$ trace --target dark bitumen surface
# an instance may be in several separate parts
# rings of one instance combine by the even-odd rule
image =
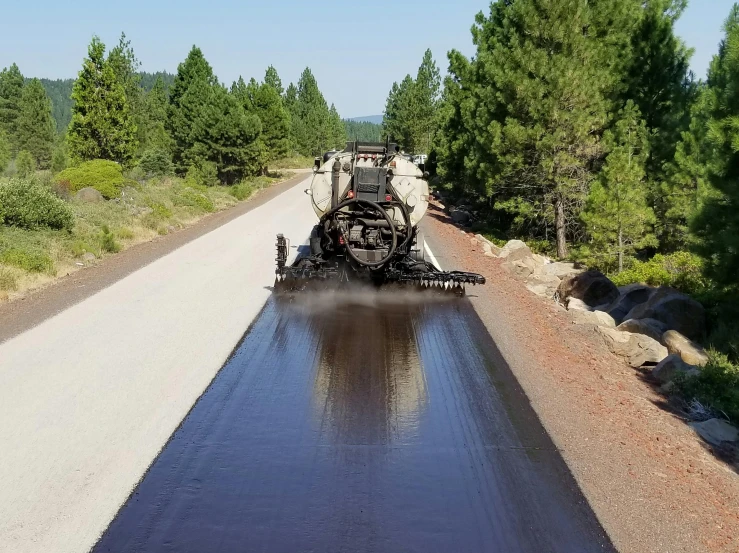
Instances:
[[[206,393],[199,400],[93,551],[98,552],[425,552],[568,552],[615,551],[469,302],[361,292],[351,301],[348,295],[319,294],[288,303],[271,299]]]

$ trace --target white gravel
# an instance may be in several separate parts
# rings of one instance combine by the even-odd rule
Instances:
[[[276,198],[132,274],[104,290],[0,346],[0,551],[58,553],[87,551],[105,529],[164,444],[205,389],[269,297],[274,278],[275,234],[282,232],[296,244],[303,243],[316,219],[299,183]]]

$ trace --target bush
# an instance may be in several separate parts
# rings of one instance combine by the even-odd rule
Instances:
[[[52,157],[51,163],[51,167],[52,173],[56,174],[66,169],[69,161],[66,149],[63,145],[54,150]]]
[[[53,261],[48,255],[42,252],[25,250],[12,247],[0,251],[0,263],[17,267],[26,271],[34,273],[41,273],[54,274],[55,270]]]
[[[139,163],[140,168],[146,178],[150,178],[154,176],[163,176],[173,174],[174,167],[169,153],[161,149],[152,149],[144,152]]]
[[[739,366],[732,364],[725,355],[713,351],[709,352],[710,361],[701,371],[697,377],[677,379],[676,383],[678,390],[683,396],[689,399],[696,399],[704,405],[708,406],[715,411],[722,413],[734,422],[739,422]]]
[[[239,183],[234,185],[229,188],[229,193],[238,200],[242,201],[250,197],[255,190],[255,189],[252,183],[245,181]]]
[[[704,262],[701,258],[689,252],[677,252],[667,255],[658,254],[648,261],[637,261],[628,269],[612,277],[613,282],[618,286],[634,283],[642,283],[654,286],[670,286],[688,294],[699,295],[707,290],[710,283],[703,275]]]
[[[85,162],[77,166],[66,169],[60,172],[56,177],[56,182],[67,181],[70,185],[70,192],[74,193],[85,187],[91,187],[96,189],[107,199],[118,197],[122,188],[125,183],[121,166],[113,161],[103,160],[94,160]]]
[[[196,165],[190,166],[185,177],[185,184],[191,186],[213,186],[219,184],[217,165],[213,162],[203,161]]]
[[[120,252],[121,248],[120,244],[116,241],[113,233],[112,233],[107,225],[103,225],[100,236],[100,241],[102,250],[111,253],[115,253]]]
[[[214,202],[203,192],[199,192],[199,188],[194,188],[185,186],[178,189],[175,199],[176,205],[194,207],[207,212],[211,212],[215,210]]]
[[[17,175],[22,178],[26,178],[32,176],[36,169],[36,161],[31,153],[27,150],[23,150],[18,153],[16,160],[16,167]]]
[[[5,183],[0,185],[0,221],[4,220],[5,224],[30,229],[45,227],[56,229],[71,229],[74,224],[74,215],[69,206],[55,195],[52,191],[33,180],[17,179],[12,179]]]

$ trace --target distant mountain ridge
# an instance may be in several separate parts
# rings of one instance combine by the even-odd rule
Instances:
[[[369,115],[371,116],[356,117],[347,119],[348,121],[361,122],[367,122],[375,124],[382,124],[383,119],[383,115]]]

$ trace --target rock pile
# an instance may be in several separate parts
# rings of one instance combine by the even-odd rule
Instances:
[[[633,367],[649,367],[653,379],[669,389],[675,379],[698,375],[709,359],[704,349],[696,342],[704,335],[706,322],[705,310],[700,303],[687,295],[668,287],[655,287],[639,284],[617,287],[606,275],[594,270],[583,270],[573,263],[556,262],[535,253],[521,240],[510,240],[502,249],[478,233],[473,240],[480,243],[485,255],[501,259],[503,267],[535,294],[556,301],[565,306],[573,324],[590,325],[612,353],[620,357]],[[691,425],[699,435],[716,446],[723,441],[739,441],[739,431],[724,420],[713,419]]]

